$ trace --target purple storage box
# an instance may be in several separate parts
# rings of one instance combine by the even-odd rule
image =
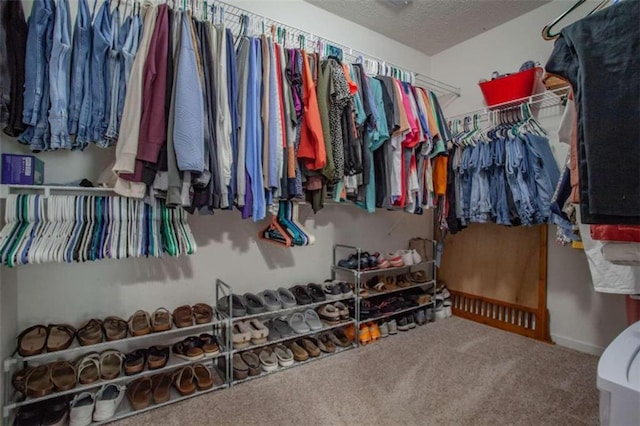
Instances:
[[[13,185],[42,185],[44,180],[44,163],[33,155],[9,154],[2,154],[2,184]]]

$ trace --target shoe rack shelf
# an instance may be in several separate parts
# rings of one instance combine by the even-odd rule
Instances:
[[[321,329],[315,330],[310,330],[309,332],[301,333],[297,333],[289,336],[259,344],[251,345],[244,348],[234,349],[230,352],[231,355],[242,352],[253,350],[261,347],[273,345],[287,341],[302,338],[304,337],[322,333],[333,329],[342,327],[346,326],[350,324],[355,324],[355,319],[348,320],[342,321],[336,324],[327,325]]]
[[[339,302],[343,302],[348,300],[353,299],[353,295],[347,296],[332,300],[327,299],[327,300],[322,301],[304,305],[299,305],[274,311],[266,311],[259,313],[255,314],[251,314],[232,318],[233,321],[242,321],[249,320],[254,318],[258,318],[275,317],[282,316],[286,314],[298,312],[302,312],[308,309],[313,309],[327,304]]]
[[[300,366],[307,364],[311,362],[316,361],[327,358],[331,356],[339,354],[357,347],[356,343],[346,347],[337,347],[334,353],[322,353],[316,357],[311,357],[304,361],[294,361],[293,365],[287,366],[280,366],[275,369],[271,371],[262,371],[261,374],[253,376],[248,376],[247,378],[235,380],[232,381],[232,385],[236,385],[242,383],[267,376],[271,374],[276,373]],[[319,334],[322,331],[318,331]]]
[[[398,267],[370,269],[360,269],[360,261],[365,251],[358,247],[354,246],[339,244],[334,245],[333,252],[332,279],[336,279],[336,274],[349,275],[354,279],[355,295],[355,327],[356,335],[355,342],[359,345],[359,334],[360,324],[376,321],[412,311],[418,309],[432,306],[435,310],[436,292],[436,264],[435,260],[436,248],[436,241],[428,240],[431,245],[430,259],[423,259],[420,263]],[[418,305],[383,314],[370,318],[361,318],[361,301],[374,297],[381,298],[387,295],[399,293],[407,290],[429,286],[431,300],[427,303]],[[431,280],[424,282],[383,292],[372,291],[366,288],[368,294],[363,296],[361,294],[363,279],[370,276],[381,275],[398,275],[427,270],[431,271]],[[358,264],[357,270],[338,266],[339,252],[343,254],[356,253]]]
[[[106,423],[176,402],[194,396],[210,392],[228,386],[230,379],[230,343],[227,338],[229,323],[228,319],[217,316],[214,308],[214,319],[207,323],[179,328],[175,327],[170,330],[111,341],[107,341],[92,345],[81,346],[75,341],[72,347],[62,351],[50,352],[25,357],[17,354],[3,362],[5,398],[2,414],[6,424],[13,424],[12,416],[21,407],[39,403],[62,396],[94,390],[109,384],[127,384],[141,378],[169,372],[198,363],[206,365],[218,364],[223,372],[224,385],[185,396],[181,396],[172,388],[172,397],[169,401],[159,404],[153,404],[141,410],[133,410],[125,396],[117,411],[117,415],[101,423]],[[101,380],[85,385],[78,383],[74,388],[64,391],[52,392],[45,396],[35,398],[22,396],[18,391],[12,392],[12,376],[15,371],[28,367],[31,363],[39,365],[62,360],[73,360],[93,352],[98,353],[108,349],[122,350],[145,347],[145,344],[156,344],[171,345],[182,338],[207,331],[218,337],[220,352],[214,356],[188,360],[177,357],[170,351],[169,360],[164,367],[152,370],[145,369],[141,373],[126,376],[123,369],[120,376],[110,380]],[[231,300],[231,288],[220,280],[216,280],[214,300],[227,297]]]

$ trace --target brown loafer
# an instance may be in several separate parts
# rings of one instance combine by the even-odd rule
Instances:
[[[110,316],[105,319],[103,325],[105,335],[107,341],[113,341],[122,339],[126,338],[128,330],[128,326],[127,322],[123,319],[119,317],[114,316]]]
[[[195,378],[196,385],[199,390],[203,390],[210,389],[213,385],[212,373],[208,368],[201,364],[195,364],[193,367],[193,371]]]
[[[170,374],[159,374],[151,377],[152,385],[152,394],[153,400],[155,404],[159,404],[168,401],[170,397],[170,389],[172,381]]]
[[[233,367],[233,376],[235,380],[239,380],[247,378],[249,374],[249,368],[242,358],[243,357],[237,353],[233,355],[232,363]]]
[[[151,398],[151,394],[152,382],[150,378],[146,377],[136,380],[127,386],[127,396],[133,409],[138,410],[143,409],[149,406]]]
[[[160,332],[170,330],[172,327],[172,316],[170,312],[165,308],[159,308],[154,311],[151,322],[152,324],[153,332]]]
[[[287,346],[292,352],[296,361],[305,361],[310,358],[309,357],[309,353],[301,346],[296,342],[290,342]]]
[[[193,313],[195,320],[196,324],[205,324],[211,322],[213,318],[213,309],[210,305],[203,303],[198,303],[192,307]]]
[[[97,319],[91,319],[91,320],[84,322],[78,330],[77,333],[77,338],[81,346],[85,346],[100,343],[103,341],[103,332],[102,321]]]
[[[49,325],[49,329],[46,346],[48,352],[54,352],[64,350],[70,347],[76,335],[76,329],[70,325],[64,324],[53,324]]]
[[[138,310],[130,317],[129,322],[129,329],[131,336],[139,336],[143,335],[150,334],[152,330],[150,318],[147,312],[142,310]]]
[[[61,362],[57,362],[50,365],[51,381],[56,391],[65,391],[74,388],[76,385],[76,370],[74,366],[66,360]]]
[[[53,383],[51,381],[51,371],[49,365],[41,365],[30,370],[25,377],[25,387],[27,396],[35,398],[45,396],[49,394],[53,391],[54,387]]]
[[[43,325],[35,325],[22,331],[18,337],[18,351],[21,356],[30,356],[40,354],[45,350],[49,329]]]
[[[183,305],[175,309],[173,313],[173,320],[177,328],[181,328],[193,326],[193,312],[191,307],[187,305]]]
[[[194,383],[194,375],[192,367],[188,366],[180,369],[174,373],[173,378],[173,383],[175,388],[180,394],[184,396],[193,394],[196,390],[196,386]]]

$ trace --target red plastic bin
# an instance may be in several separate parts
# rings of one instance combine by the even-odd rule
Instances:
[[[488,107],[504,103],[531,96],[535,88],[535,83],[543,74],[543,69],[539,67],[535,67],[527,70],[489,81],[478,83],[482,92]]]

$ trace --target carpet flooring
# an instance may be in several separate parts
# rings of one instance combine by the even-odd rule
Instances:
[[[237,385],[230,389],[212,393],[137,415],[112,424],[117,426],[142,425],[352,425],[571,425],[598,424],[597,357],[539,342],[452,316],[448,319],[420,327],[326,359]]]

